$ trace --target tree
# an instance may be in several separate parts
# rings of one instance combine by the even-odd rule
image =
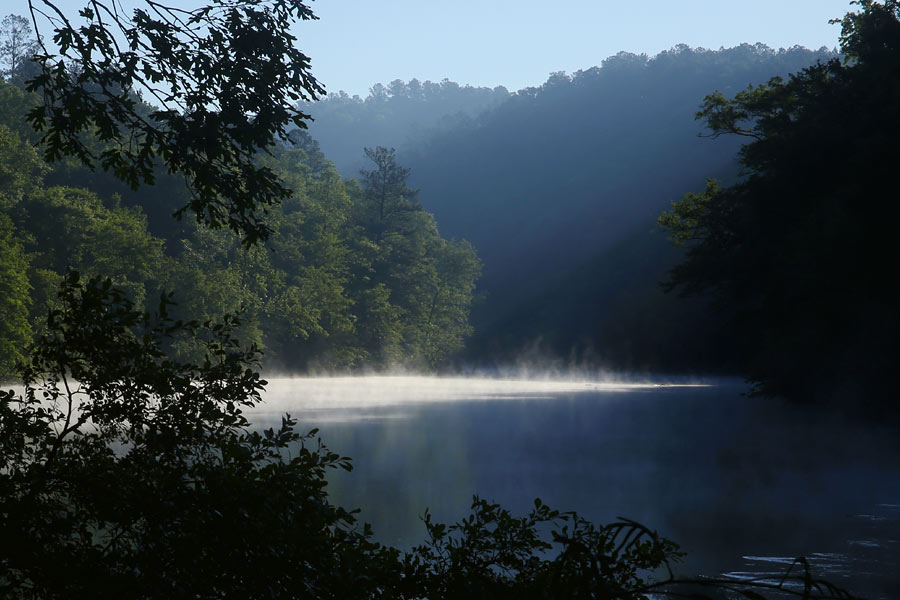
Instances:
[[[373,148],[364,148],[365,154],[377,167],[373,170],[361,170],[362,182],[365,193],[365,200],[373,214],[371,219],[377,228],[376,234],[379,239],[383,236],[389,221],[397,221],[400,214],[423,209],[417,199],[418,191],[408,187],[406,182],[410,173],[409,169],[403,167],[397,162],[394,148],[379,147]]]
[[[31,340],[31,327],[28,319],[31,302],[30,287],[27,275],[29,261],[19,240],[15,237],[13,224],[6,215],[0,213],[0,316],[0,382],[10,380],[15,373],[16,364],[26,359],[22,351]]]
[[[299,101],[314,99],[325,91],[309,71],[310,59],[294,46],[296,39],[289,29],[296,21],[316,18],[310,9],[298,0],[217,0],[191,11],[150,1],[127,17],[116,2],[93,1],[79,13],[85,23],[76,26],[51,0],[29,0],[33,22],[49,24],[60,53],[52,54],[45,45],[35,57],[41,72],[28,82],[28,89],[37,92],[44,100],[29,113],[30,124],[43,133],[42,144],[48,161],[71,155],[90,168],[103,167],[133,187],[154,182],[156,160],[171,172],[184,174],[193,196],[176,214],[193,213],[197,220],[214,227],[226,226],[242,235],[248,245],[265,238],[270,233],[260,214],[291,194],[270,169],[255,162],[258,153],[267,151],[287,135],[288,125],[304,128],[307,116],[296,107]],[[94,134],[104,146],[98,151],[85,138]],[[145,105],[142,98],[157,104]]]
[[[39,157],[32,146],[23,140],[14,132],[0,123],[0,210],[5,212],[14,208],[29,193],[40,186],[48,168]]]
[[[22,73],[24,66],[39,50],[39,45],[32,35],[32,27],[26,18],[13,14],[8,14],[0,23],[0,65],[0,76],[7,80],[11,79]]]
[[[411,189],[406,182],[410,171],[397,163],[394,149],[378,148],[365,150],[366,154],[375,164],[375,170],[362,170],[361,197],[357,207],[356,221],[366,240],[356,246],[359,255],[356,280],[375,283],[353,293],[354,298],[369,312],[357,323],[362,337],[368,341],[366,345],[384,364],[398,363],[434,368],[460,349],[463,341],[471,332],[468,320],[475,284],[481,272],[481,266],[471,245],[465,242],[448,241],[441,238],[435,219],[423,209],[417,198],[418,190]]]
[[[689,194],[659,219],[677,243],[687,246],[686,259],[672,271],[669,286],[688,293],[710,292],[718,306],[732,316],[745,354],[746,373],[760,392],[804,399],[833,396],[881,410],[879,391],[889,384],[900,352],[900,295],[894,227],[900,216],[895,192],[893,150],[900,133],[900,116],[895,109],[900,101],[900,4],[894,0],[879,3],[863,0],[861,12],[851,12],[844,18],[841,42],[846,61],[832,60],[746,90],[729,99],[718,92],[707,96],[698,117],[706,120],[712,136],[739,135],[751,140],[739,152],[745,178],[728,188],[711,181],[703,194]]]
[[[481,264],[473,247],[466,241],[437,239],[431,251],[434,256],[434,276],[430,278],[424,299],[424,309],[420,313],[419,333],[417,343],[424,362],[431,368],[435,368],[463,349],[465,340],[474,332],[468,321],[475,294],[475,285],[481,273]]]
[[[0,381],[7,381],[14,376],[16,363],[25,360],[25,348],[31,340],[32,326],[28,315],[32,306],[31,283],[27,275],[33,263],[23,244],[21,232],[9,216],[9,212],[18,206],[26,196],[39,186],[46,167],[31,147],[4,125],[0,125]]]

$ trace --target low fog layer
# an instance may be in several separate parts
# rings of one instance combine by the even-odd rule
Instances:
[[[251,414],[271,417],[273,413],[287,412],[303,421],[320,422],[349,421],[365,418],[401,417],[410,415],[403,409],[445,403],[488,401],[552,399],[564,396],[583,394],[614,394],[674,385],[649,382],[638,383],[612,380],[594,380],[555,378],[512,379],[484,377],[440,377],[405,375],[389,376],[295,377],[269,378],[264,403],[253,409]],[[706,384],[674,384],[675,387],[701,387]]]

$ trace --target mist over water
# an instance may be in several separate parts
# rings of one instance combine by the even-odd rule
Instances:
[[[900,446],[894,429],[813,414],[778,401],[743,397],[744,383],[726,379],[678,384],[652,380],[637,382],[576,378],[386,377],[271,378],[264,404],[248,415],[253,423],[264,426],[279,422],[284,411],[300,419],[299,430],[316,427],[328,447],[354,459],[355,471],[330,476],[330,493],[337,504],[362,508],[361,520],[372,523],[378,540],[407,547],[423,540],[424,529],[419,518],[427,507],[438,520],[454,521],[465,515],[473,493],[525,513],[536,496],[559,510],[575,510],[592,521],[607,522],[621,516],[640,520],[681,544],[688,553],[684,573],[732,573],[743,577],[777,572],[785,561],[804,554],[836,583],[870,591],[869,598],[895,597],[900,588],[897,577],[900,536]]]
[[[270,379],[267,387],[266,402],[255,410],[255,414],[281,413],[288,412],[304,420],[316,422],[344,422],[370,418],[399,417],[411,417],[417,409],[435,404],[468,402],[528,400],[553,400],[562,396],[585,394],[616,394],[666,387],[702,387],[708,385],[703,383],[678,383],[605,379],[600,380],[581,377],[528,376],[498,377],[475,376],[440,377],[421,375],[391,375],[385,376],[287,377]]]

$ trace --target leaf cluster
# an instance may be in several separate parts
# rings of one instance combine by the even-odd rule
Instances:
[[[33,19],[49,23],[59,54],[44,50],[35,57],[41,72],[28,82],[28,89],[37,92],[44,101],[29,112],[28,121],[41,133],[45,157],[51,161],[71,156],[90,168],[101,167],[133,187],[154,183],[157,159],[169,172],[184,174],[191,191],[191,201],[176,214],[193,213],[199,222],[239,232],[248,246],[267,237],[270,232],[259,215],[291,194],[273,171],[256,163],[255,156],[286,136],[288,127],[305,127],[306,114],[296,108],[299,101],[314,99],[325,91],[309,71],[310,59],[297,48],[290,27],[297,21],[316,18],[305,4],[292,0],[219,0],[191,11],[151,1],[128,17],[117,2],[92,2],[80,11],[81,25],[74,24],[52,1],[29,2]],[[105,145],[98,152],[86,142],[86,135],[94,135]]]
[[[573,513],[561,513],[536,500],[530,513],[523,517],[516,517],[496,503],[486,501],[476,496],[473,500],[471,515],[451,526],[434,522],[427,511],[423,518],[428,536],[427,543],[414,549],[412,556],[421,578],[425,597],[450,598],[641,598],[648,592],[648,576],[683,556],[676,545],[638,523],[624,519],[608,525],[597,526]]]

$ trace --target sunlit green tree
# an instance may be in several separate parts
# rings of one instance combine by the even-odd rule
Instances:
[[[376,283],[378,291],[364,290],[360,304],[383,307],[372,314],[382,318],[364,321],[361,325],[378,334],[362,333],[367,337],[382,340],[381,346],[369,349],[379,354],[382,362],[418,362],[422,365],[432,367],[460,348],[463,340],[470,332],[468,316],[473,299],[475,282],[480,274],[480,264],[471,245],[447,241],[441,238],[434,217],[425,211],[417,200],[418,192],[407,185],[409,171],[397,162],[394,150],[379,147],[366,150],[366,154],[375,164],[375,170],[363,170],[356,219],[365,241],[356,247],[361,256],[359,277]],[[392,328],[391,319],[396,322],[393,335],[384,335]],[[385,302],[396,308],[390,311]]]

